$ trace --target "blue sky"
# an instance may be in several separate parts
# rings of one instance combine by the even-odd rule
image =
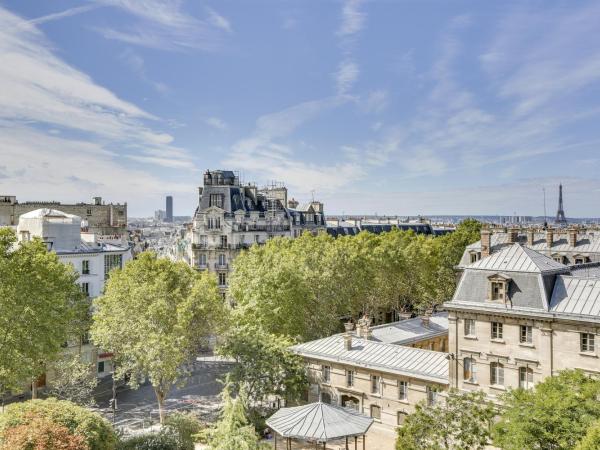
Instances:
[[[284,181],[295,199],[305,200],[313,196],[324,201],[327,213],[403,214],[543,214],[542,188],[548,192],[548,211],[554,213],[558,181],[564,184],[567,216],[600,216],[600,32],[600,3],[578,1],[431,1],[427,0],[201,1],[116,0],[74,1],[0,0],[0,193],[17,195],[20,200],[82,201],[99,194],[109,201],[128,202],[131,216],[147,215],[164,206],[164,195],[173,194],[176,214],[192,215],[197,202],[196,188],[206,167],[239,170],[246,182]]]

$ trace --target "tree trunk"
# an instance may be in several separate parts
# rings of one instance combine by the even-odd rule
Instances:
[[[155,388],[155,392],[158,403],[159,415],[160,424],[162,425],[164,422],[165,417],[164,404],[165,399],[166,395],[165,394],[161,389],[157,388]]]
[[[31,386],[31,398],[32,400],[37,399],[37,379],[34,379]]]

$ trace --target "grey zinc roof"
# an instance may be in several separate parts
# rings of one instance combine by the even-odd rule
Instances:
[[[554,230],[553,245],[549,248],[546,241],[545,233],[534,233],[534,238],[533,245],[528,247],[537,251],[575,252],[590,253],[596,253],[600,252],[600,233],[594,232],[579,233],[577,237],[577,245],[573,246],[569,245],[567,235]],[[496,251],[508,244],[508,233],[492,233],[491,240],[492,250]],[[467,246],[467,250],[481,250],[481,240]],[[518,235],[518,243],[527,244],[527,235],[522,233]]]
[[[588,279],[562,275],[557,277],[550,304],[550,310],[553,312],[574,315],[600,316],[600,279]]]
[[[373,339],[377,341],[392,344],[403,345],[441,335],[448,333],[448,316],[447,312],[441,312],[431,315],[428,327],[424,326],[421,317],[414,318],[372,327],[371,328]]]
[[[470,269],[495,270],[505,272],[517,272],[540,273],[565,270],[569,270],[566,266],[556,261],[528,248],[518,244],[514,244],[498,252],[494,253],[466,267]]]
[[[448,385],[448,362],[446,353],[401,346],[373,341],[352,336],[352,350],[346,350],[342,333],[327,337],[297,345],[290,348],[296,353],[305,357],[343,363],[411,377],[416,377]]]
[[[273,414],[265,423],[283,437],[323,442],[346,437],[359,436],[367,433],[374,420],[350,409],[349,409],[318,402],[302,406],[282,408]]]

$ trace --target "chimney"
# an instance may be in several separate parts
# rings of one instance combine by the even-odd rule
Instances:
[[[535,230],[533,228],[529,228],[527,231],[527,245],[530,247],[532,247],[534,243]]]
[[[549,226],[546,230],[546,243],[549,249],[550,248],[551,248],[553,244],[554,232],[554,230],[550,227]]]
[[[369,317],[366,313],[360,320],[359,318],[357,329],[357,336],[365,339],[369,339],[372,335],[372,333],[370,329],[370,324],[371,322]]]
[[[570,226],[568,230],[568,240],[569,246],[574,247],[576,247],[577,243],[577,228],[573,226]]]
[[[508,230],[508,244],[512,245],[513,244],[517,243],[518,239],[518,235],[519,229],[516,227],[510,227]]]
[[[426,328],[429,328],[430,322],[430,316],[428,315],[423,315],[421,318],[421,325]]]
[[[343,336],[344,342],[344,347],[346,351],[352,350],[352,331],[354,327],[354,325],[352,322],[348,322],[344,324],[345,328],[345,332]]]
[[[481,252],[482,258],[485,257],[489,256],[491,252],[491,232],[487,226],[484,226],[481,230]]]

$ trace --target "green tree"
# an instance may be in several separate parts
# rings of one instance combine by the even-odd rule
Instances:
[[[228,375],[228,379],[232,384],[235,392],[243,390],[250,401],[255,402],[264,400],[271,396],[283,397],[290,401],[298,400],[302,393],[308,386],[305,364],[302,358],[291,352],[288,348],[294,343],[288,338],[282,337],[265,332],[258,326],[246,325],[232,328],[225,336],[223,341],[217,348],[218,354],[235,360],[235,365]]]
[[[504,406],[500,421],[496,424],[494,432],[494,444],[504,449],[510,450],[549,449],[561,450],[572,449],[595,421],[600,419],[600,380],[592,379],[579,370],[564,370],[557,376],[547,378],[530,390],[517,389],[509,392],[502,398]]]
[[[0,414],[0,445],[4,445],[10,438],[15,427],[30,427],[30,433],[35,433],[35,425],[38,419],[44,420],[68,429],[69,433],[83,438],[90,450],[114,450],[118,439],[110,423],[96,413],[67,401],[58,400],[50,398],[45,400],[33,400],[9,405],[4,414]]]
[[[72,266],[61,263],[56,254],[48,251],[45,244],[38,239],[17,244],[14,231],[0,228],[0,332],[0,395],[7,390],[22,388],[22,383],[36,378],[45,371],[46,364],[57,357],[61,350],[61,346],[70,336],[71,327],[87,310],[87,304],[77,284],[78,275]],[[34,384],[33,396],[36,392]]]
[[[485,394],[481,392],[461,393],[453,390],[449,392],[446,401],[430,407],[417,403],[414,413],[408,416],[402,426],[398,427],[398,435],[395,447],[399,450],[418,450],[422,449],[437,450],[467,450],[482,449],[490,443],[492,421],[495,415],[495,409],[491,402],[485,400]]]
[[[218,291],[214,275],[196,272],[185,263],[159,258],[153,252],[144,252],[135,260],[128,263],[124,269],[112,271],[103,296],[96,299],[91,335],[95,344],[114,353],[117,365],[116,378],[130,375],[130,385],[136,389],[139,379],[147,377],[152,383],[157,399],[161,424],[164,420],[164,403],[171,388],[185,372],[184,363],[189,362],[197,353],[204,340],[216,330],[226,319],[224,306]]]
[[[202,429],[202,425],[196,417],[190,413],[184,413],[176,412],[170,414],[166,417],[163,429],[167,432],[176,436],[178,442],[179,450],[194,450],[195,444],[195,440],[194,436],[198,434]]]
[[[79,353],[65,353],[57,360],[52,363],[50,367],[53,374],[53,379],[48,392],[48,396],[57,398],[61,400],[68,400],[74,403],[84,406],[92,406],[96,403],[93,398],[93,393],[98,383],[98,380],[90,365],[82,362]]]
[[[83,436],[75,435],[66,427],[52,422],[46,419],[36,417],[26,424],[17,425],[6,430],[6,437],[0,445],[0,450],[44,450],[48,449],[57,450],[89,450],[89,446],[86,442]]]
[[[221,412],[221,416],[214,429],[208,431],[208,441],[210,450],[257,450],[261,448],[259,438],[256,433],[254,428],[249,422],[246,415],[246,396],[243,389],[235,400],[231,396],[229,386],[225,386],[222,395],[223,407]]]
[[[579,444],[575,448],[574,450],[596,450],[600,449],[600,420],[597,421],[589,427],[586,434]]]

